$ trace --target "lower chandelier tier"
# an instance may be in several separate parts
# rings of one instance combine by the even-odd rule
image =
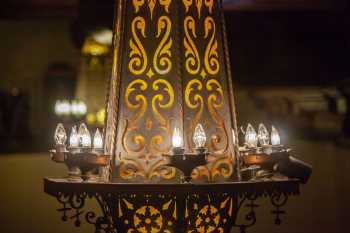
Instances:
[[[62,212],[62,221],[73,219],[76,226],[80,226],[84,218],[87,223],[95,225],[95,233],[220,233],[229,233],[232,227],[238,227],[241,233],[256,223],[255,209],[259,207],[256,201],[260,198],[269,198],[274,209],[270,212],[275,216],[275,224],[281,224],[281,215],[286,212],[281,209],[286,203],[290,195],[299,195],[299,180],[291,179],[272,181],[214,183],[208,184],[143,184],[72,182],[65,179],[52,179],[44,178],[44,185],[45,192],[57,198],[62,207],[57,211]],[[83,209],[88,199],[94,199],[100,205],[102,215],[98,216],[95,212]]]

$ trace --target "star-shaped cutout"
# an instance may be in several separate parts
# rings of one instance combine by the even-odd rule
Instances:
[[[203,68],[200,74],[200,76],[204,79],[205,79],[207,75],[205,71],[204,70]]]
[[[151,70],[153,69],[149,69],[149,70],[146,75],[150,78],[152,78],[154,76],[154,72]]]

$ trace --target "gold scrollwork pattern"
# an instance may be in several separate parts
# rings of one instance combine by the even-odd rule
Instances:
[[[132,37],[129,42],[129,45],[131,50],[129,54],[130,59],[128,67],[129,67],[130,72],[134,74],[134,75],[138,75],[142,74],[146,70],[148,62],[147,55],[142,43],[137,33],[137,31],[139,31],[142,37],[146,39],[145,31],[146,23],[144,18],[140,16],[138,16],[133,19],[131,26]]]
[[[193,0],[183,0],[183,3],[185,7],[186,13],[188,12],[190,7],[193,3]]]
[[[174,177],[176,172],[174,168],[163,166],[165,162],[160,159],[160,155],[168,152],[171,148],[171,120],[168,116],[168,111],[172,111],[174,105],[175,97],[172,81],[163,78],[172,71],[173,67],[172,54],[173,40],[172,35],[172,21],[170,15],[170,8],[172,0],[132,0],[134,13],[131,13],[129,48],[129,58],[127,67],[130,74],[124,93],[124,109],[125,119],[122,125],[121,138],[122,150],[119,150],[119,176],[123,179],[141,178],[146,180],[163,178],[170,179]],[[148,44],[154,44],[155,49],[148,50]],[[151,15],[144,16],[145,12],[149,12]],[[159,9],[159,14],[153,14]],[[150,27],[156,27],[154,32]]]
[[[206,131],[208,140],[207,145],[211,154],[211,162],[206,166],[201,166],[194,170],[192,177],[199,180],[206,177],[210,182],[216,179],[229,178],[233,175],[233,161],[231,153],[229,150],[229,134],[227,128],[230,127],[227,113],[226,96],[219,73],[221,68],[220,63],[217,25],[213,13],[215,0],[182,0],[186,14],[184,18],[184,32],[183,41],[185,52],[184,56],[185,60],[185,69],[188,81],[185,85],[184,95],[185,105],[191,112],[189,120],[189,131],[187,134],[187,143],[191,148],[192,144],[192,134],[196,124],[201,123],[207,127]],[[193,6],[193,11],[198,13],[193,14],[190,10]],[[203,30],[198,29],[203,25]]]
[[[170,37],[171,30],[172,24],[170,18],[167,16],[162,16],[158,19],[158,23],[157,28],[158,29],[156,37],[157,38],[161,37],[162,31],[164,31],[164,34],[155,52],[153,60],[153,64],[154,68],[158,74],[163,75],[169,73],[172,67],[171,54],[171,49],[173,41]]]
[[[203,85],[201,81],[197,79],[193,79],[188,82],[188,83],[185,89],[185,100],[186,106],[190,108],[191,109],[199,109],[196,114],[194,120],[194,125],[196,125],[199,121],[203,113],[204,109],[204,100],[202,96],[199,92],[203,89]],[[194,91],[198,92],[194,94]]]
[[[220,155],[226,153],[228,146],[228,135],[226,130],[224,118],[218,113],[218,110],[222,109],[224,104],[224,94],[223,89],[221,85],[218,80],[214,79],[210,79],[206,84],[206,89],[208,92],[207,104],[209,113],[211,117],[215,123],[217,131],[218,129],[222,133],[213,134],[211,137],[211,145],[213,152]],[[223,137],[224,143],[223,141],[223,146],[219,147],[219,143],[220,145]],[[219,135],[224,135],[222,136]]]
[[[172,0],[159,0],[160,4],[160,5],[164,6],[164,8],[167,14],[168,12],[169,14],[169,8],[171,4]]]
[[[212,14],[214,4],[214,0],[205,0],[205,4],[208,9],[210,14]]]
[[[132,0],[133,5],[135,9],[135,13],[138,13],[140,9],[140,8],[144,3],[145,0]]]
[[[164,94],[157,94],[153,96],[152,101],[152,110],[154,114],[155,117],[158,121],[162,127],[166,127],[167,121],[164,116],[162,116],[158,109],[158,107],[161,109],[168,109],[172,107],[174,103],[174,90],[172,86],[167,80],[163,79],[159,79],[154,82],[153,83],[152,88],[155,92],[159,90],[161,85],[165,86],[164,87],[163,90],[168,96],[168,101],[165,100]]]
[[[203,0],[194,0],[195,2],[195,6],[197,9],[198,17],[201,18],[201,13],[203,4]],[[210,14],[212,14],[212,12],[214,4],[214,0],[204,0],[204,3],[205,5],[208,9]],[[186,14],[189,10],[189,9],[193,4],[193,0],[183,0],[183,5],[184,3]]]
[[[150,12],[151,17],[151,21],[153,18],[153,13],[157,3],[157,0],[147,0],[147,4]],[[138,13],[141,7],[144,5],[145,1],[146,0],[132,0],[133,5],[135,10],[135,13]],[[159,4],[164,7],[164,8],[167,13],[169,13],[169,8],[172,0],[159,0]]]
[[[185,20],[184,21],[184,29],[185,35],[184,39],[185,55],[185,60],[186,58],[185,65],[186,69],[189,74],[194,75],[198,74],[198,73],[200,69],[200,59],[199,55],[198,50],[193,40],[193,38],[197,38],[196,31],[196,23],[193,17],[191,16],[186,16]]]
[[[216,75],[219,71],[220,67],[219,60],[218,61],[219,56],[217,51],[218,45],[217,39],[215,38],[216,34],[216,28],[214,19],[209,16],[205,19],[204,23],[205,33],[204,39],[208,38],[210,31],[212,31],[208,44],[205,50],[204,59],[204,64],[207,72],[212,75]]]
[[[158,153],[164,153],[170,150],[170,144],[165,145],[165,138],[169,138],[171,134],[170,124],[169,120],[162,115],[161,110],[166,110],[171,108],[174,104],[174,90],[170,82],[164,79],[157,79],[152,84],[152,91],[155,93],[151,99],[151,111],[155,119],[159,124],[157,132],[146,142],[145,137],[139,130],[139,123],[144,117],[148,104],[145,94],[148,90],[148,84],[144,80],[136,79],[129,84],[125,92],[125,100],[126,106],[134,111],[131,117],[127,120],[126,120],[124,133],[122,136],[122,144],[129,157],[137,156],[138,159],[141,159],[146,162],[146,166],[151,160],[156,158]],[[146,169],[135,159],[134,160],[125,158],[120,166],[120,174],[123,179],[132,179],[135,175],[150,179],[158,174],[164,178],[170,178],[174,176],[174,169],[161,167],[163,164],[156,162]]]

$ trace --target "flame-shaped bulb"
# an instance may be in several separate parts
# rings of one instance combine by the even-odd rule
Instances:
[[[67,135],[64,127],[62,123],[59,123],[56,128],[54,137],[56,145],[65,145],[67,139]]]
[[[200,148],[204,147],[204,146],[206,142],[206,135],[202,125],[199,122],[195,128],[194,134],[193,137],[193,141],[196,147],[196,148]]]
[[[248,124],[245,134],[245,142],[247,146],[252,148],[257,147],[258,141],[257,134],[254,128],[251,124]]]
[[[271,145],[277,146],[275,145],[280,145],[280,137],[278,132],[274,126],[272,126],[271,135]]]
[[[91,147],[91,138],[90,133],[85,124],[86,123],[82,123],[79,127],[78,134],[80,141],[82,147]]]
[[[270,141],[270,136],[268,131],[264,124],[259,124],[258,133],[258,140],[260,144],[260,146],[265,146],[269,145]]]
[[[94,149],[102,149],[103,147],[103,141],[102,136],[98,128],[95,133],[93,141],[93,145]]]
[[[70,147],[79,147],[79,137],[77,131],[76,126],[73,126],[71,130],[70,137],[70,141],[69,139],[70,145]]]
[[[183,143],[182,137],[180,133],[180,131],[178,127],[175,127],[173,132],[172,139],[172,143],[173,147],[178,148],[182,147]]]

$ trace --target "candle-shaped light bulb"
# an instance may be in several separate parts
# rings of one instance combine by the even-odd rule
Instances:
[[[264,124],[259,124],[258,133],[258,140],[260,144],[260,146],[265,146],[269,145],[270,140],[270,136],[268,131]]]
[[[94,149],[102,149],[103,147],[103,141],[102,136],[98,128],[95,133],[93,141],[93,145]]]
[[[274,146],[280,145],[280,137],[278,132],[274,126],[272,126],[271,135],[271,144]]]
[[[56,128],[54,137],[56,145],[65,145],[67,139],[67,135],[64,127],[62,123],[59,123]]]
[[[83,122],[79,127],[78,133],[80,142],[82,147],[91,147],[91,138],[90,133],[85,124]]]
[[[173,132],[172,139],[172,144],[174,148],[178,148],[182,147],[183,142],[182,137],[180,133],[180,131],[178,127],[175,127]]]
[[[79,138],[76,127],[77,126],[73,126],[71,130],[70,137],[70,147],[79,147]]]
[[[206,142],[206,135],[202,125],[199,122],[195,128],[194,134],[193,137],[193,141],[196,147],[196,148],[200,148],[204,147],[204,146]]]
[[[245,134],[245,142],[248,147],[252,148],[257,147],[258,141],[257,134],[254,128],[251,124],[248,124]]]

